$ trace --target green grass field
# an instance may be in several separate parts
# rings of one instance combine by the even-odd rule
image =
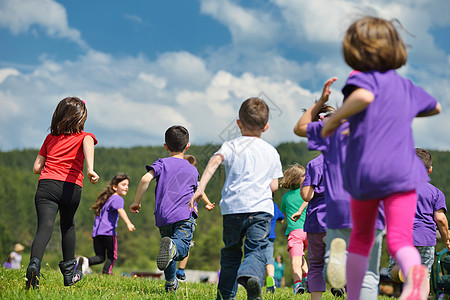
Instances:
[[[11,270],[4,268],[0,268],[0,299],[7,299],[116,299],[162,299],[166,300],[171,299],[216,299],[216,284],[194,283],[181,283],[179,290],[175,293],[166,293],[164,289],[164,281],[141,278],[134,278],[118,276],[106,276],[97,274],[87,275],[79,282],[70,287],[64,287],[61,272],[48,267],[43,267],[39,290],[25,291],[25,270]],[[263,299],[275,299],[279,300],[284,299],[310,299],[310,294],[298,295],[292,295],[292,288],[282,288],[276,290],[275,294],[269,294],[263,293]],[[240,286],[238,293],[237,299],[246,299],[246,291]],[[335,299],[330,292],[326,292],[322,298],[323,300]],[[391,299],[387,297],[379,297],[379,299]]]

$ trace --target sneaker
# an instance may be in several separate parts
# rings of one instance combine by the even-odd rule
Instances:
[[[338,289],[343,288],[346,284],[346,242],[341,238],[333,239],[330,245],[330,255],[329,260],[326,271],[327,279],[331,287]]]
[[[182,269],[178,269],[176,273],[176,275],[177,279],[178,279],[182,282],[184,282],[186,280],[186,276],[184,270]]]
[[[417,265],[410,268],[408,275],[406,279],[406,283],[404,284],[402,293],[399,298],[399,300],[416,300],[427,299],[428,295],[428,287],[427,289],[428,281],[428,272],[427,268],[423,265]]]
[[[305,288],[304,288],[302,283],[300,282],[298,282],[294,284],[293,289],[293,293],[296,294],[303,294],[305,292]]]
[[[267,276],[266,281],[266,288],[267,286],[266,292],[274,293],[275,289],[275,281],[273,277],[274,276]]]
[[[345,288],[335,289],[337,288],[331,288],[331,292],[334,296],[335,297],[344,297],[345,292]]]
[[[179,282],[177,278],[175,278],[175,280],[171,283],[170,284],[167,280],[166,282],[165,285],[165,291],[168,292],[176,292],[179,287]]]
[[[160,246],[160,250],[156,262],[157,260],[157,266],[159,270],[164,271],[172,260],[173,258],[176,254],[176,248],[172,240],[168,237],[164,237],[161,239]]]
[[[78,261],[78,264],[76,268],[77,270],[81,270],[81,271],[83,275],[87,274],[89,266],[89,262],[88,258],[81,256]]]
[[[250,277],[246,282],[244,285],[244,287],[247,291],[247,300],[262,300],[261,289],[261,287],[259,281],[256,277]]]

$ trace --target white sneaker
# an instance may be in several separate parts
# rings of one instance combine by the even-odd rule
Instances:
[[[330,286],[334,288],[339,289],[343,288],[346,284],[346,242],[341,238],[336,238],[331,241],[330,247],[330,254],[329,261],[327,267],[327,279]]]
[[[89,263],[89,261],[87,257],[81,256],[78,261],[77,269],[82,271],[83,276],[84,275],[88,273]]]

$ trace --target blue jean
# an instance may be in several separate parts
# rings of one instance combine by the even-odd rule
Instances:
[[[262,287],[265,273],[265,266],[266,262],[265,251],[269,241],[268,236],[270,232],[270,221],[273,215],[263,212],[257,212],[253,213],[231,214],[223,216],[223,240],[225,245],[221,252],[221,270],[219,278],[217,299],[235,299],[239,281],[241,284],[246,278],[253,277],[258,278]],[[241,264],[242,254],[243,238],[245,237],[244,250],[244,259]]]
[[[163,227],[159,228],[161,237],[170,237],[174,243],[176,248],[177,253],[166,269],[164,271],[165,279],[168,281],[172,281],[176,279],[177,262],[182,260],[188,255],[192,238],[196,223],[194,217],[191,216],[189,219],[180,221]]]

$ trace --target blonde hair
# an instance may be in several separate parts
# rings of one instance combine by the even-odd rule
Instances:
[[[297,163],[293,164],[288,169],[284,171],[283,177],[280,181],[280,187],[288,189],[298,189],[300,186],[303,180],[302,178],[305,174],[305,168],[301,165]]]
[[[374,70],[382,72],[392,69],[397,69],[406,64],[407,56],[406,47],[392,22],[379,18],[366,16],[358,20],[351,24],[346,33],[343,40],[342,47],[344,58],[347,64],[355,70],[364,72]]]

